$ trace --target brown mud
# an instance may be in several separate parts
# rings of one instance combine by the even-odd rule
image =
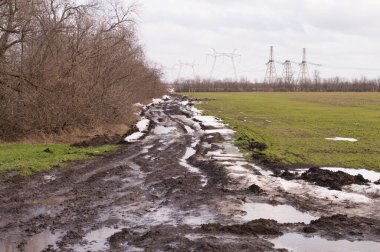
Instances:
[[[245,202],[262,202],[276,205],[284,203],[299,207],[303,210],[316,212],[325,207],[317,202],[300,200],[280,191],[275,193],[261,190],[258,186],[247,187],[243,190],[231,188],[232,183],[223,165],[206,155],[209,151],[219,150],[224,137],[217,133],[206,134],[192,117],[191,110],[180,104],[183,98],[175,97],[170,100],[149,106],[142,114],[153,122],[149,132],[142,141],[122,145],[118,151],[95,160],[91,160],[67,169],[54,169],[47,173],[37,174],[27,178],[14,177],[0,183],[0,251],[181,251],[287,251],[283,249],[276,249],[266,236],[278,236],[287,232],[312,233],[332,239],[342,239],[379,241],[379,219],[347,217],[326,217],[308,224],[302,223],[279,223],[269,217],[265,219],[245,221],[239,220],[244,211],[231,205],[241,206]],[[189,155],[194,149],[195,155]]]

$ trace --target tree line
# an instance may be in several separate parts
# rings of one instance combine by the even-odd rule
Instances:
[[[136,16],[137,4],[132,4],[126,8],[118,1],[95,1],[89,2],[69,0],[1,0],[0,5],[0,140],[15,140],[34,134],[54,134],[78,129],[86,131],[101,127],[128,123],[133,113],[132,105],[166,92],[160,80],[161,72],[153,67],[147,60],[137,38]]]
[[[368,78],[354,79],[349,81],[338,77],[308,82],[297,84],[279,81],[275,83],[264,83],[256,82],[254,83],[243,79],[239,81],[225,80],[204,80],[200,79],[192,80],[186,80],[176,81],[170,85],[174,88],[176,92],[380,92],[380,79],[366,79]]]

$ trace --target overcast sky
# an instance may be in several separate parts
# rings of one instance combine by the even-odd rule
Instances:
[[[215,0],[140,0],[139,29],[141,41],[150,60],[166,67],[166,76],[170,79],[176,78],[179,70],[176,65],[179,61],[196,63],[196,74],[205,78],[209,77],[213,59],[205,57],[214,48],[219,52],[232,52],[235,47],[242,58],[236,58],[236,64],[239,77],[262,80],[265,74],[265,64],[268,60],[269,54],[269,46],[273,45],[275,49],[275,60],[280,61],[290,60],[299,62],[302,58],[302,47],[307,48],[307,57],[309,61],[327,66],[340,66],[358,68],[380,68],[380,0]],[[374,71],[359,69],[342,69],[327,67],[319,67],[322,77],[339,76],[350,78],[363,76],[374,77],[380,77],[380,70]],[[230,59],[218,58],[214,78],[234,78]],[[191,67],[184,67],[181,77],[191,77]],[[282,76],[282,66],[277,64],[277,74]],[[298,73],[298,66],[294,63],[293,70]],[[310,76],[316,68],[310,65]]]

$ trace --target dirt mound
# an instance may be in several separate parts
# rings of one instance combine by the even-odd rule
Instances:
[[[369,181],[365,179],[362,175],[359,174],[355,176],[353,176],[344,172],[340,171],[335,172],[318,168],[319,167],[313,167],[301,174],[300,178],[307,181],[312,182],[320,186],[327,187],[333,190],[342,190],[342,186],[348,185],[355,184],[363,185],[368,184]]]
[[[297,179],[298,175],[299,174],[288,172],[290,171],[286,170],[280,174],[279,177],[280,177],[286,180],[292,180]]]
[[[274,220],[263,219],[254,220],[240,225],[238,224],[234,225],[224,226],[219,223],[207,224],[202,225],[201,230],[208,232],[227,232],[237,234],[263,235],[282,235],[280,228],[282,227]]]
[[[119,143],[122,138],[122,136],[120,135],[108,136],[110,135],[97,135],[94,137],[87,140],[82,141],[77,143],[72,144],[73,147],[85,148],[90,147],[97,147],[109,144],[115,144]]]
[[[304,232],[313,231],[314,233],[317,229],[321,235],[327,236],[336,239],[340,239],[349,237],[353,240],[359,239],[372,240],[377,240],[380,236],[380,221],[373,219],[361,217],[349,217],[346,215],[337,214],[339,215],[335,215],[327,217],[322,217],[319,219],[312,221],[308,226],[304,228]]]
[[[125,228],[119,232],[115,233],[108,239],[110,244],[112,248],[118,248],[122,246],[125,242],[132,239],[133,235],[134,234],[127,229]]]
[[[263,192],[263,191],[260,187],[255,184],[252,184],[252,185],[248,187],[248,190],[253,193],[255,194],[259,194]]]

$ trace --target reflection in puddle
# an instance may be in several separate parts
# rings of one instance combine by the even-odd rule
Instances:
[[[108,243],[107,239],[115,233],[121,230],[114,228],[103,227],[101,228],[87,233],[83,240],[87,241],[87,245],[83,247],[74,247],[74,251],[100,251],[107,250],[108,248]]]
[[[318,219],[317,218],[307,213],[303,213],[297,210],[293,207],[288,205],[278,205],[276,206],[268,204],[258,203],[245,203],[242,208],[243,212],[244,211],[248,213],[241,218],[245,221],[249,221],[259,219],[261,218],[266,219],[271,219],[275,220],[280,223],[292,223],[303,222],[309,224],[311,220]]]
[[[290,251],[301,252],[321,252],[319,251],[328,252],[344,252],[349,251],[362,252],[375,252],[380,251],[380,243],[373,242],[369,241],[359,241],[351,242],[346,240],[332,241],[327,240],[317,236],[309,238],[301,235],[293,233],[290,233],[269,241],[275,244],[275,248],[285,248]]]
[[[59,237],[63,235],[63,233],[59,232],[55,232],[54,235],[51,231],[46,230],[45,231],[32,237],[30,240],[28,240],[25,246],[25,251],[32,251],[30,252],[37,251],[41,251],[45,249],[50,245],[54,247],[55,248],[57,248],[56,243],[57,242]]]
[[[58,241],[59,237],[63,236],[63,232],[55,232],[54,234],[48,230],[46,230],[43,232],[33,236],[27,240],[25,244],[24,251],[31,252],[38,252],[48,248],[49,247],[57,249],[56,242]],[[20,250],[19,245],[22,241],[21,236],[16,234],[5,237],[0,237],[0,251],[9,252],[18,251]]]
[[[210,223],[214,222],[214,214],[210,212],[207,205],[202,205],[192,213],[186,214],[186,215],[183,219],[183,224],[185,224],[191,226],[199,226],[206,223]]]

